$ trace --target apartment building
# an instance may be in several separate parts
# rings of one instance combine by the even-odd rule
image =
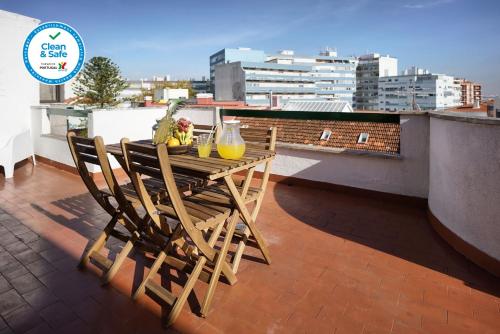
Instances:
[[[215,87],[214,83],[215,77],[215,67],[216,65],[240,61],[251,62],[264,62],[266,59],[266,55],[264,51],[258,50],[254,50],[250,48],[245,48],[242,47],[238,48],[226,48],[219,51],[210,56],[209,60],[210,70],[210,89],[212,93],[215,93]]]
[[[193,79],[190,80],[191,86],[194,92],[197,93],[209,93],[211,89],[210,86],[210,80],[206,80],[206,79],[204,76],[201,80],[197,80]]]
[[[461,85],[461,102],[463,106],[473,105],[475,101],[481,101],[482,97],[481,89],[481,85],[465,79],[457,79],[457,83]]]
[[[356,88],[356,80],[355,75],[357,60],[352,57],[338,57],[336,51],[330,50],[323,51],[317,56],[297,56],[292,50],[285,50],[275,54],[266,56],[264,61],[240,61],[214,65],[214,74],[215,96],[216,100],[233,100],[244,101],[249,105],[270,105],[271,98],[281,104],[287,100],[338,100],[353,103],[353,99]]]
[[[390,55],[382,56],[376,52],[358,57],[358,64],[356,70],[356,88],[355,105],[357,110],[378,110],[379,106],[378,99],[378,81],[380,77],[395,76],[398,74],[398,59],[388,56]]]
[[[452,76],[440,74],[431,74],[429,71],[416,68],[408,69],[402,75],[394,76],[381,77],[378,82],[379,88],[378,92],[379,110],[390,111],[429,110],[441,110],[449,108],[456,107],[461,105],[461,90],[460,86]]]

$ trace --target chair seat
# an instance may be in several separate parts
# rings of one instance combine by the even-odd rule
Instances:
[[[217,184],[219,183],[201,188],[197,188],[193,189],[193,192],[198,193],[203,193],[203,191],[206,191],[222,195],[227,198],[231,197],[229,190],[225,184]],[[256,201],[259,196],[261,192],[261,189],[253,187],[249,187],[246,196],[244,200],[246,204]],[[240,193],[242,192],[242,187],[237,185],[237,188]]]
[[[175,174],[174,177],[179,191],[184,192],[188,191],[203,184],[204,180],[200,178],[191,177],[178,174]],[[146,188],[150,196],[154,197],[154,200],[159,200],[166,191],[162,181],[152,178],[145,178],[143,181]],[[120,187],[125,196],[129,201],[134,202],[138,201],[138,196],[132,183],[130,182],[123,185],[120,185]],[[106,188],[99,191],[105,196],[111,197],[113,196],[109,190]]]
[[[197,229],[202,230],[212,228],[229,217],[231,213],[232,207],[228,198],[216,193],[205,192],[204,194],[197,193],[183,198],[183,203],[190,218]],[[178,219],[177,215],[171,203],[167,202],[163,202],[160,204],[156,205],[159,214],[175,219]]]
[[[124,195],[127,200],[131,202],[135,202],[139,200],[138,196],[136,192],[132,183],[128,183],[120,186],[120,188]],[[149,180],[145,180],[145,185],[147,182],[146,188],[151,196],[158,196],[159,193],[165,191],[164,188],[160,188],[156,182],[150,182]],[[106,188],[102,189],[99,190],[104,196],[109,197],[113,197],[113,194]]]

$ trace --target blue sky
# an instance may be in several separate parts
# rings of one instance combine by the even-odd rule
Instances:
[[[0,8],[47,21],[62,21],[77,29],[86,43],[87,58],[98,55],[108,56],[119,65],[125,77],[136,78],[170,74],[175,78],[184,78],[208,76],[209,67],[208,62],[209,55],[225,47],[245,46],[272,52],[282,49],[292,49],[301,54],[314,54],[326,46],[337,48],[340,55],[359,55],[367,52],[377,52],[398,57],[400,70],[412,65],[427,68],[433,72],[465,77],[483,83],[485,94],[500,94],[500,1],[490,0],[335,0],[283,1],[279,0],[229,1],[171,1],[88,0],[84,1],[0,0]]]

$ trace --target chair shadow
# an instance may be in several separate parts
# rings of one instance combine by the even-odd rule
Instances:
[[[50,203],[55,206],[57,213],[51,212],[50,207],[47,209],[32,203],[31,206],[38,211],[57,223],[78,233],[89,240],[87,244],[86,249],[92,244],[102,231],[112,217],[104,211],[89,193],[82,194],[57,200]],[[153,264],[154,258],[140,251],[134,250],[127,256],[135,262],[135,266],[132,285],[130,293],[132,295],[140,285],[145,277],[145,269],[149,270]],[[184,286],[189,276],[182,271],[176,270],[165,264],[160,269],[162,286],[172,292],[173,284]],[[109,249],[108,259],[114,260],[120,251],[124,243],[118,240],[112,238],[105,244],[105,248]],[[188,303],[193,313],[199,314],[201,307],[200,303],[193,289],[188,297]],[[226,278],[222,274],[219,281],[229,284]],[[118,223],[117,228],[122,230],[126,234],[127,230]],[[163,304],[162,309],[164,314],[170,309]],[[172,275],[172,271],[176,272],[177,276]],[[65,215],[67,212],[70,216],[69,218]],[[61,214],[61,209],[65,214]]]
[[[291,183],[282,182],[275,185],[273,195],[278,205],[288,214],[305,224],[340,238],[355,242],[459,279],[472,288],[481,290],[489,294],[500,297],[500,279],[487,272],[470,261],[456,251],[435,232],[428,221],[426,208],[412,203],[403,203],[399,201],[392,201],[385,198],[377,198],[339,191],[325,190],[303,186],[295,186]]]

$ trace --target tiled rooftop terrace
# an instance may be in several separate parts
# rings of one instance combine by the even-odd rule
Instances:
[[[35,167],[26,164],[16,170],[15,178],[7,181],[0,175],[0,333],[164,333],[169,332],[198,333],[498,333],[500,326],[500,281],[467,260],[456,252],[435,233],[428,223],[426,209],[412,205],[318,189],[270,183],[258,223],[269,245],[273,261],[270,266],[263,264],[258,251],[248,246],[238,274],[238,283],[232,287],[223,283],[219,284],[211,310],[206,320],[195,315],[200,305],[193,296],[172,328],[163,330],[159,318],[162,311],[158,305],[145,296],[136,303],[129,298],[143,277],[145,268],[151,264],[143,255],[136,253],[125,264],[108,287],[100,287],[97,270],[78,271],[76,264],[89,239],[95,238],[109,218],[91,197],[78,176],[41,164]],[[200,282],[195,287],[196,296],[200,297],[206,285]],[[173,275],[174,280],[186,278]]]

